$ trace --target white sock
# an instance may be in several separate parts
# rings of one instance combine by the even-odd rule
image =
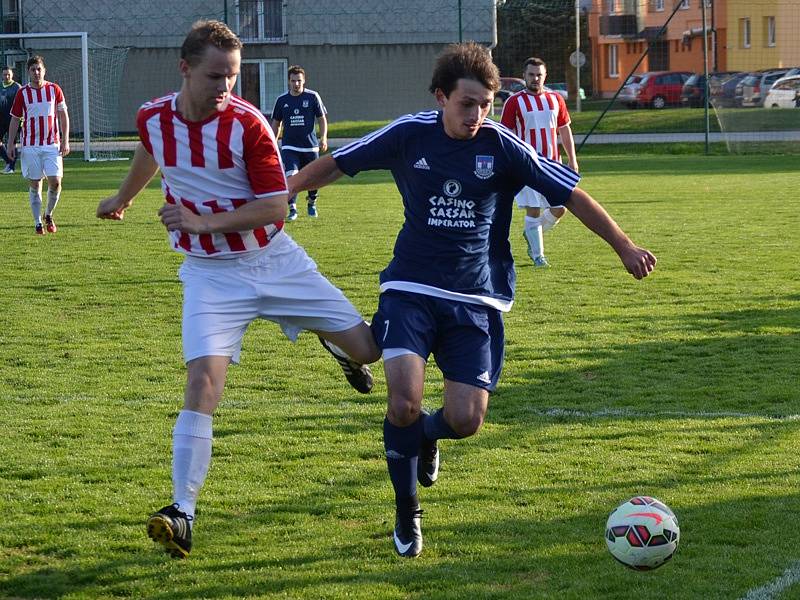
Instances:
[[[551,229],[559,222],[560,218],[556,217],[550,210],[544,210],[541,214],[542,231],[544,232]]]
[[[541,218],[539,217],[534,218],[526,216],[525,219],[525,236],[531,248],[531,251],[534,257],[539,257],[543,256],[543,232]]]
[[[173,432],[173,459],[172,470],[174,502],[178,503],[180,510],[194,518],[196,503],[199,492],[203,485],[210,465],[212,445],[212,416],[188,410],[182,410],[179,414]]]
[[[47,206],[46,215],[51,216],[59,200],[60,196],[60,191],[56,192],[48,189],[47,195],[48,199]]]
[[[32,213],[36,225],[41,225],[42,223],[41,213],[42,201],[39,191],[31,188],[29,188],[29,200]]]

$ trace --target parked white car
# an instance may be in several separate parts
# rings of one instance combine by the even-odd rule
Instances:
[[[792,75],[777,80],[770,89],[767,94],[764,103],[765,108],[794,108],[800,106],[800,75]]]

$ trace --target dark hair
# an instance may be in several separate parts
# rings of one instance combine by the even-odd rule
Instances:
[[[30,69],[34,64],[39,64],[46,69],[45,63],[43,57],[39,55],[34,55],[28,59],[26,64],[26,68]]]
[[[456,87],[458,80],[463,78],[477,81],[493,92],[497,92],[501,87],[498,67],[494,65],[490,52],[486,47],[474,42],[449,44],[438,57],[435,65],[429,90],[433,93],[440,88],[447,98]]]
[[[14,69],[12,66],[6,65],[7,66],[3,66],[2,71],[3,71],[7,70],[12,72],[12,74],[14,73]]]
[[[537,66],[543,66],[546,71],[546,66],[545,62],[541,59],[536,57],[530,57],[525,60],[523,64],[523,71],[527,70],[525,69],[530,65]]]
[[[294,66],[290,66],[287,73],[287,77],[290,77],[292,75],[303,75],[304,79],[305,77],[305,72],[303,68],[301,66],[297,65],[292,65]]]
[[[242,43],[226,24],[220,21],[212,20],[201,20],[194,23],[182,44],[180,57],[191,65],[197,64],[200,60],[208,46],[212,46],[224,51],[242,50]]]

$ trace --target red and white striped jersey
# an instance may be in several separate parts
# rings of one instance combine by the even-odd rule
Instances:
[[[255,199],[289,193],[280,154],[271,127],[258,109],[241,98],[232,95],[226,108],[199,122],[186,121],[177,110],[176,102],[179,94],[175,93],[144,104],[137,113],[137,125],[141,141],[160,167],[163,191],[167,202],[173,204],[179,202],[197,214],[231,211]],[[251,230],[209,234],[193,234],[177,231],[168,232],[174,249],[187,255],[220,258],[263,248],[284,227],[282,221]]]
[[[22,131],[20,135],[21,146],[60,146],[60,133],[56,111],[66,111],[67,107],[62,90],[57,84],[45,81],[41,88],[34,88],[29,84],[23,85],[16,95],[10,112],[11,116],[22,119]]]
[[[502,114],[501,123],[513,131],[524,141],[530,144],[541,155],[553,160],[560,160],[557,135],[558,128],[570,124],[570,117],[565,103],[562,96],[554,92],[546,91],[540,94],[533,94],[524,89],[511,95],[505,103]]]

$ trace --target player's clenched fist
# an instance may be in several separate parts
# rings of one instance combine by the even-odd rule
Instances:
[[[101,201],[98,206],[96,212],[96,216],[101,219],[120,220],[124,219],[124,211],[132,205],[132,200],[123,201],[118,194],[116,194]]]
[[[194,213],[183,205],[166,203],[159,209],[158,213],[162,223],[168,230],[173,231],[177,230],[188,233],[205,233],[205,221],[201,216]]]

